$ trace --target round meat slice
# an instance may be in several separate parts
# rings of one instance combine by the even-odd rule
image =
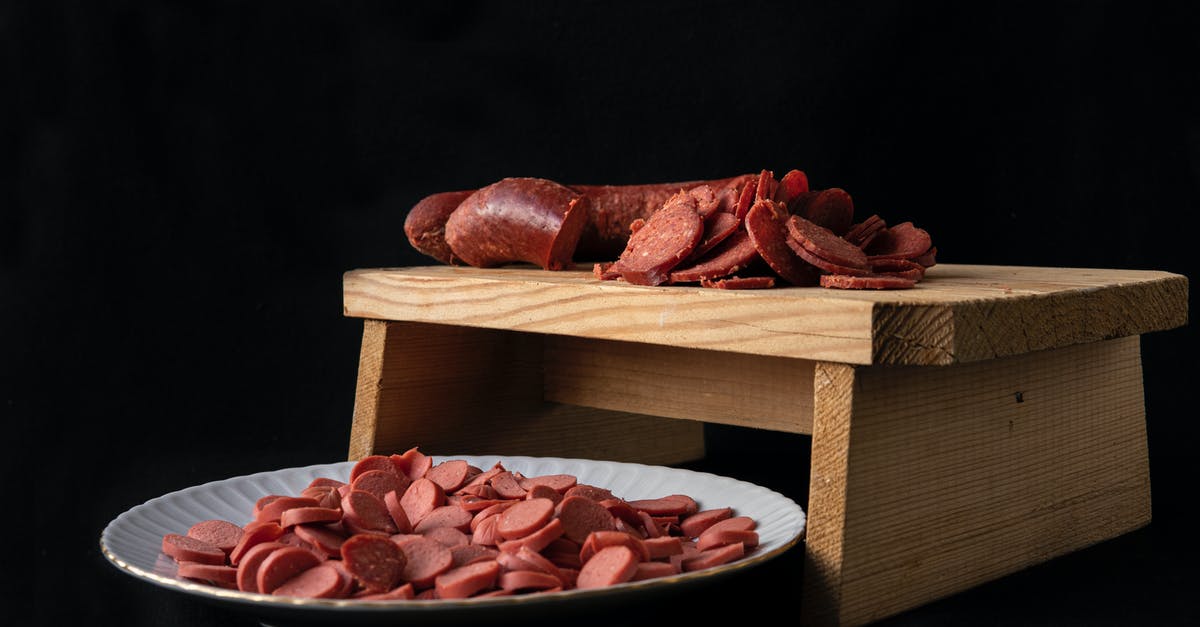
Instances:
[[[328,563],[324,563],[307,569],[275,588],[271,594],[278,596],[287,596],[303,598],[335,598],[341,595],[343,587],[342,575],[337,568]]]
[[[604,548],[597,552],[581,568],[576,581],[576,588],[581,589],[604,587],[630,581],[636,573],[638,559],[633,550],[626,546],[617,545]]]
[[[216,586],[237,589],[237,569],[231,566],[199,563],[193,562],[180,562],[177,573],[179,577],[204,581]]]
[[[806,219],[829,230],[833,233],[840,236],[846,233],[852,224],[854,211],[852,199],[848,193],[839,188],[829,188],[819,192],[807,202],[804,215]]]
[[[689,260],[698,259],[736,231],[741,224],[741,220],[731,213],[723,212],[717,212],[705,219],[705,227],[704,234],[700,242],[689,256]]]
[[[788,244],[796,255],[808,263],[828,273],[854,276],[871,274],[870,270],[862,268],[843,266],[822,258],[812,252],[800,244],[796,239],[788,237]]]
[[[467,598],[479,592],[494,587],[500,572],[500,564],[494,560],[485,560],[458,567],[439,575],[435,579],[435,587],[438,599],[456,599]]]
[[[797,198],[809,191],[809,184],[806,174],[802,171],[794,169],[788,172],[780,179],[778,187],[775,194],[775,200],[779,201],[785,204],[790,211]]]
[[[360,534],[348,538],[341,546],[340,552],[344,566],[366,589],[376,592],[388,591],[399,583],[408,561],[404,551],[388,537],[365,534]]]
[[[161,551],[180,562],[191,562],[220,565],[226,562],[226,553],[218,547],[208,542],[191,537],[177,534],[167,534],[162,538]]]
[[[458,489],[466,483],[470,475],[471,468],[467,462],[462,460],[449,460],[433,466],[424,476],[438,485],[447,493],[451,493]]]
[[[799,216],[791,216],[786,223],[788,235],[799,245],[821,259],[836,265],[866,270],[870,267],[865,253],[857,246],[847,241],[830,230]]]
[[[914,281],[919,281],[924,277],[925,267],[916,261],[905,259],[894,259],[886,258],[884,259],[876,259],[871,261],[871,268],[873,273],[910,279]]]
[[[544,527],[554,515],[555,505],[552,500],[541,498],[536,498],[517,503],[500,513],[496,525],[496,531],[502,538],[510,540],[526,536]]]
[[[558,518],[561,522],[563,527],[563,536],[578,543],[582,544],[593,531],[611,531],[616,529],[613,514],[601,504],[586,497],[579,496],[565,497],[558,505]]]
[[[729,276],[747,267],[760,257],[756,248],[748,233],[744,230],[737,230],[701,259],[691,265],[671,272],[670,283],[686,283]]]
[[[243,534],[243,529],[237,525],[224,520],[213,519],[199,522],[192,526],[188,531],[186,535],[209,543],[219,548],[228,554],[237,546]]]
[[[413,584],[417,588],[426,588],[433,585],[437,576],[450,570],[454,564],[453,556],[449,548],[434,540],[419,536],[406,539],[397,544],[407,559],[407,561],[400,578]]]
[[[270,594],[279,586],[304,571],[314,567],[321,563],[322,559],[310,550],[292,546],[286,546],[271,552],[261,563],[257,571],[256,580],[258,591],[264,594]]]
[[[785,209],[781,208],[774,201],[758,200],[746,216],[746,227],[755,248],[759,254],[776,273],[785,280],[796,286],[809,286],[817,284],[819,273],[816,268],[796,256],[787,243],[787,231],[783,222]]]
[[[694,197],[686,192],[681,192],[669,199],[660,210],[654,213],[643,228],[631,236],[615,267],[627,282],[638,285],[656,286],[668,281],[672,269],[689,256],[699,243],[704,234],[704,222],[697,211],[697,203]]]
[[[733,290],[758,289],[766,289],[774,287],[775,281],[775,277],[744,277],[732,276],[721,279],[701,279],[701,286],[707,288]]]
[[[922,229],[915,227],[912,222],[905,222],[888,228],[880,233],[865,250],[867,255],[876,259],[887,258],[898,258],[911,259],[920,257],[931,248],[932,242],[928,233]]]
[[[916,282],[912,280],[894,276],[882,275],[854,276],[829,274],[820,276],[821,287],[843,289],[906,289],[914,287]]]

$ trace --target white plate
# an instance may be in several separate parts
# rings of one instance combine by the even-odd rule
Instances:
[[[694,497],[702,509],[728,507],[757,521],[760,546],[739,561],[706,570],[603,588],[482,599],[387,602],[374,602],[344,599],[297,599],[228,590],[176,578],[176,562],[159,551],[164,534],[185,533],[192,524],[205,519],[223,519],[239,524],[248,523],[254,502],[265,494],[297,494],[317,476],[347,480],[353,461],[278,470],[216,481],[166,494],[131,509],[110,522],[100,536],[101,551],[116,568],[148,582],[209,600],[271,615],[317,617],[330,611],[343,618],[354,612],[357,621],[374,615],[382,619],[414,614],[426,616],[459,615],[480,611],[491,612],[507,607],[528,607],[567,601],[574,604],[596,599],[672,589],[760,564],[785,552],[803,537],[806,519],[803,509],[789,498],[758,485],[708,473],[639,464],[574,459],[509,456],[436,455],[433,460],[462,459],[480,468],[489,468],[499,461],[507,468],[531,476],[565,473],[576,476],[579,482],[610,489],[615,495],[628,499],[651,498],[679,493]]]

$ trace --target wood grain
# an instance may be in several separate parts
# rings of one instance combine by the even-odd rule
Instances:
[[[353,270],[344,276],[344,311],[347,316],[450,324],[854,364],[943,365],[976,361],[1171,328],[1187,323],[1187,277],[1155,271],[952,265],[932,267],[925,280],[912,290],[860,291],[807,288],[731,291],[684,286],[645,287],[595,279],[588,270],[550,272],[528,267],[485,269],[443,266]]]
[[[948,367],[818,367],[811,484],[805,611],[809,624],[863,624],[1140,527],[1150,521],[1150,488],[1138,336],[1125,338]]]
[[[569,404],[797,433],[812,433],[812,381],[814,361],[635,343],[554,336],[545,336],[544,379],[546,400]]]
[[[354,460],[370,454],[400,452],[416,445],[433,454],[493,454],[578,457],[673,465],[703,457],[703,425],[699,422],[543,402],[542,335],[453,326],[368,320],[365,325],[349,457]]]

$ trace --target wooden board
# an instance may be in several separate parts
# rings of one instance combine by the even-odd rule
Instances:
[[[344,276],[344,314],[351,317],[425,322],[662,345],[853,364],[942,365],[983,360],[1172,328],[1186,324],[1188,280],[1180,275],[1157,271],[981,266],[944,264],[931,268],[925,280],[912,290],[856,291],[807,288],[731,291],[685,286],[645,287],[595,279],[589,270],[550,272],[525,266],[490,269],[443,266],[353,270]]]
[[[864,624],[1132,530],[1151,521],[1150,482],[1138,337],[1129,337],[987,361],[936,368],[902,367],[862,367],[825,363],[817,367],[804,603],[805,622],[812,624]]]

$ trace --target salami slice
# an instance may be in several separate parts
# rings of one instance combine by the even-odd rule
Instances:
[[[861,249],[847,241],[830,230],[799,216],[791,216],[787,222],[787,234],[799,245],[821,259],[838,265],[865,270],[869,268],[867,257]]]
[[[733,213],[716,212],[705,220],[705,227],[704,234],[700,242],[688,258],[693,260],[700,258],[706,253],[735,232],[742,222]]]
[[[810,221],[828,229],[839,236],[847,232],[852,223],[854,209],[852,200],[849,194],[840,188],[829,188],[819,192],[807,202],[804,217]]]
[[[879,259],[871,262],[871,269],[872,273],[910,279],[914,281],[919,281],[923,278],[925,269],[922,265],[914,261],[903,259]]]
[[[670,278],[671,283],[684,283],[728,276],[748,266],[760,257],[746,230],[737,230],[702,259],[690,266],[672,272]]]
[[[883,275],[853,276],[829,274],[820,276],[820,283],[822,287],[844,289],[905,289],[914,287],[916,282],[912,280],[899,277]]]
[[[806,174],[800,170],[793,169],[785,174],[779,182],[774,199],[787,205],[790,212],[793,205],[799,197],[809,191],[809,184]]]
[[[913,259],[912,260],[921,265],[927,269],[932,266],[936,265],[936,258],[937,250],[936,246],[931,246],[931,248],[923,254]]]
[[[865,248],[886,226],[886,222],[876,213],[861,222],[854,225],[843,235],[844,239],[861,248]]]
[[[818,256],[800,244],[796,239],[789,237],[787,241],[789,246],[797,256],[814,266],[828,273],[857,276],[872,274],[870,268],[863,268],[844,266],[827,260]]]
[[[720,289],[764,289],[773,287],[775,283],[774,277],[741,277],[734,276],[721,279],[702,279],[701,282],[702,287]]]
[[[704,224],[698,212],[696,199],[687,192],[682,192],[669,199],[662,209],[654,214],[638,232],[632,235],[626,248],[612,269],[618,269],[625,280],[636,285],[660,285],[669,279],[671,270],[690,254],[700,242],[704,232]]]
[[[756,201],[747,216],[746,221],[747,230],[757,252],[778,275],[793,285],[803,286],[816,284],[819,274],[816,268],[796,256],[787,243],[787,230],[782,220],[785,209],[773,201]]]
[[[888,228],[879,234],[871,244],[865,250],[868,256],[878,259],[887,258],[897,258],[910,259],[918,257],[930,250],[932,242],[928,233],[922,229],[915,227],[912,222],[905,222]]]

